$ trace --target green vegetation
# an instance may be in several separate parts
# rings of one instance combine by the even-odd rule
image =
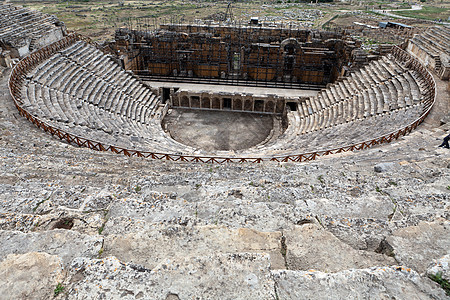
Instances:
[[[448,8],[444,8],[428,6],[424,6],[423,5],[422,10],[415,10],[395,11],[394,13],[402,16],[421,19],[430,20],[434,20],[438,19],[447,20],[450,15],[450,11]]]
[[[194,2],[178,0],[142,0],[138,1],[132,0],[112,0],[108,1],[94,0],[45,0],[41,1],[33,0],[11,0],[12,4],[21,5],[50,14],[56,15],[71,30],[76,31],[95,40],[113,37],[116,29],[126,27],[152,30],[156,24],[171,22],[193,22],[197,19],[216,19],[226,12],[228,1],[211,1],[207,0]],[[282,5],[272,2],[270,7],[265,7],[263,11],[260,6],[267,3],[263,1],[243,1],[233,2],[232,7],[235,20],[245,23],[249,20],[249,16],[263,16],[281,17],[292,8],[309,9],[319,9],[325,12],[329,8],[311,7],[308,0],[290,0],[289,5]],[[329,0],[319,0],[319,2],[332,2]]]
[[[112,38],[117,28],[130,27],[137,29],[147,29],[152,30],[154,26],[161,23],[174,22],[192,23],[197,19],[216,19],[226,12],[228,2],[207,0],[192,2],[177,0],[142,0],[138,1],[132,0],[112,0],[108,1],[94,0],[11,0],[12,4],[21,5],[50,14],[55,15],[66,24],[69,30],[73,30],[89,37],[94,40],[102,40]],[[341,2],[334,2],[331,7],[311,5],[309,0],[280,0],[271,2],[261,1],[241,1],[233,2],[232,7],[235,20],[245,23],[249,20],[249,16],[268,17],[282,20],[286,20],[286,14],[299,9],[317,9],[323,12],[324,18],[314,21],[314,26],[326,28],[336,18],[340,18],[344,10],[353,11],[348,16],[350,22],[365,15],[354,15],[353,12],[374,7],[382,9],[399,8],[406,8],[410,6],[407,2],[393,4],[387,0],[372,0],[364,2],[359,6]],[[422,10],[410,11],[401,10],[392,12],[405,16],[426,19],[447,19],[449,15],[449,8],[434,7],[428,2]],[[333,2],[330,0],[320,0],[317,2]],[[372,11],[365,11],[368,13],[378,15]],[[263,3],[268,5],[262,8]]]
[[[322,175],[320,175],[316,178],[323,184],[325,183],[325,182]]]
[[[106,223],[108,220],[108,211],[105,211],[104,214],[103,218],[103,222],[101,226],[98,230],[98,234],[101,235],[104,230]]]
[[[103,246],[98,252],[98,258],[100,259],[104,251],[104,250]]]
[[[37,212],[36,211],[41,204],[50,199],[50,197],[54,194],[52,193],[51,195],[44,199],[38,202],[34,208],[33,207],[33,212]]]
[[[439,284],[444,290],[449,297],[450,295],[450,283],[446,279],[442,278],[442,272],[439,272],[434,275],[430,274],[427,276],[432,280]]]
[[[54,290],[54,295],[57,296],[61,293],[63,292],[64,288],[64,286],[60,283],[59,282]]]
[[[376,15],[379,16],[383,16],[384,18],[384,14],[374,11],[370,10],[368,10],[363,12],[366,12],[364,13]]]
[[[144,0],[139,2],[126,0],[122,1],[114,0],[110,1],[92,0],[71,0],[67,1],[55,0],[34,1],[32,0],[12,0],[12,4],[22,5],[50,14],[56,15],[60,20],[64,22],[69,29],[77,31],[94,39],[106,36],[112,37],[117,28],[131,26],[135,28],[139,28],[152,26],[155,20],[159,23],[163,21],[168,21],[172,18],[183,19],[194,21],[195,18],[204,17],[212,13],[211,11],[214,6],[219,6],[219,10],[224,12],[225,8],[221,7],[227,4],[201,4],[191,3],[179,0],[171,1],[154,1]],[[130,22],[130,18],[133,18],[134,22]],[[199,11],[203,7],[207,8]]]

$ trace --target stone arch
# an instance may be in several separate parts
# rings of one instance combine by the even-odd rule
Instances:
[[[253,101],[251,99],[247,99],[246,101],[245,99],[244,110],[247,111],[253,111]]]
[[[232,106],[233,110],[242,110],[242,99],[240,98],[235,98],[234,97]]]
[[[255,102],[254,107],[254,111],[264,112],[265,105],[265,101],[263,100],[254,100]]]
[[[180,103],[178,95],[174,94],[172,96],[172,105],[175,106],[180,106]]]
[[[200,97],[195,95],[190,97],[191,99],[191,107],[194,108],[200,108]]]
[[[285,51],[286,46],[291,45],[295,48],[293,49],[298,49],[300,48],[300,44],[297,39],[293,38],[288,38],[284,40],[283,40],[280,45],[283,50]]]
[[[291,76],[293,72],[294,67],[296,64],[296,57],[298,53],[301,49],[299,42],[294,38],[290,38],[283,40],[281,44],[281,48],[283,61],[283,75],[287,75]]]

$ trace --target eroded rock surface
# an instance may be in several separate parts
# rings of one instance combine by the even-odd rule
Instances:
[[[56,229],[57,230],[47,231],[40,233],[24,233],[17,231],[0,231],[0,260],[5,258],[9,254],[14,254],[32,252],[44,252],[52,255],[56,255],[62,259],[65,264],[69,264],[75,257],[97,257],[102,246],[103,238],[99,236],[93,236],[81,234],[70,230]]]
[[[363,250],[356,250],[339,240],[333,235],[317,225],[311,224],[307,224],[303,226],[297,226],[294,230],[285,232],[286,238],[286,244],[288,245],[286,257],[287,259],[287,267],[292,270],[308,270],[312,269],[327,272],[335,272],[350,269],[360,269],[375,266],[384,266],[391,265],[395,263],[394,259],[385,255]]]
[[[58,283],[62,282],[65,276],[61,259],[57,256],[44,253],[31,252],[23,254],[10,254],[0,262],[0,294],[2,299],[9,299],[13,300],[20,299],[51,299],[54,294],[54,290]]]
[[[269,254],[271,264],[273,268],[284,268],[284,260],[281,254],[281,232],[259,232],[255,230],[245,228],[241,228],[232,230],[223,226],[216,226],[212,225],[189,227],[178,225],[169,226],[165,225],[155,225],[151,228],[125,234],[113,235],[106,235],[105,240],[104,256],[111,255],[115,256],[121,260],[141,264],[151,269],[169,258],[175,260],[179,258],[186,258],[204,255],[210,255],[218,253],[238,253],[242,252],[259,253],[265,253]]]
[[[223,164],[219,165],[147,160],[93,151],[68,145],[35,128],[18,114],[7,91],[5,76],[0,83],[0,280],[1,297],[9,299],[32,298],[31,292],[39,299],[52,299],[57,283],[61,282],[64,288],[57,298],[62,299],[104,298],[109,299],[277,299],[361,299],[446,299],[441,287],[426,276],[441,271],[447,276],[446,257],[449,247],[448,223],[450,204],[450,159],[448,149],[437,148],[449,127],[432,128],[422,125],[412,133],[392,143],[357,152],[337,154],[306,163]],[[383,163],[390,167],[375,173],[374,166]]]
[[[108,299],[165,299],[171,295],[180,299],[275,299],[274,282],[270,273],[270,264],[268,255],[243,253],[241,254],[219,255],[214,255],[202,257],[192,257],[184,259],[176,259],[168,258],[153,269],[148,269],[140,265],[132,264],[126,264],[113,257],[100,260],[75,259],[71,267],[73,280],[66,283],[70,299],[80,299],[104,297]]]
[[[397,230],[391,236],[387,238],[387,242],[392,246],[396,259],[401,263],[409,266],[421,273],[424,273],[431,261],[439,258],[449,253],[450,249],[450,224],[447,220],[439,219],[434,222],[421,222],[416,226],[411,226]]]
[[[449,265],[450,261],[450,255],[448,254],[440,258],[435,260],[428,266],[427,273],[429,275],[439,276],[441,277],[448,282],[450,282],[450,269]]]
[[[447,299],[445,293],[437,284],[426,278],[424,278],[411,269],[400,266],[394,266],[390,267],[376,268],[353,270],[347,270],[335,273],[331,273],[299,271],[273,271],[274,279],[276,283],[276,288],[279,299],[406,299]]]

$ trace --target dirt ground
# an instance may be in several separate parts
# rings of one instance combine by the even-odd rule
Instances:
[[[194,147],[207,151],[216,150],[239,150],[248,148],[263,142],[273,128],[273,116],[260,114],[218,111],[174,109],[165,117],[163,127],[167,129],[172,137],[179,142]]]

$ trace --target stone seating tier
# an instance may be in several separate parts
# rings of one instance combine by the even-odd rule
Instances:
[[[207,153],[179,143],[170,138],[162,129],[160,116],[162,111],[159,98],[146,86],[93,46],[83,41],[76,41],[69,46],[54,53],[27,72],[21,87],[21,96],[24,109],[53,127],[83,138],[122,148],[161,153],[174,153],[188,155],[236,156],[243,157],[268,157],[313,151],[320,149],[339,147],[381,136],[390,132],[395,128],[402,128],[417,119],[425,109],[423,101],[429,87],[419,73],[410,69],[407,65],[395,60],[393,56],[388,56],[372,62],[340,81],[319,92],[316,96],[299,103],[297,110],[288,113],[289,126],[284,133],[276,134],[277,139],[266,139],[264,143],[248,149],[236,151],[211,151]]]
[[[26,55],[30,52],[48,44],[54,42],[62,38],[65,33],[65,26],[54,16],[20,7],[16,7],[8,4],[0,4],[0,45],[8,49],[14,49],[13,54],[17,57],[22,57]]]

